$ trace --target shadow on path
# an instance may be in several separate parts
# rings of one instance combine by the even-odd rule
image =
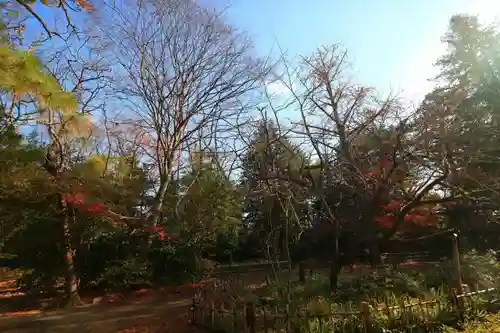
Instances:
[[[37,315],[29,315],[18,317],[0,317],[0,332],[6,333],[51,332],[57,333],[66,332],[99,332],[107,333],[124,331],[122,332],[189,332],[193,330],[187,330],[189,325],[189,306],[192,299],[183,299],[172,301],[155,299],[146,301],[131,303],[116,306],[108,304],[79,307],[75,308],[41,313]],[[133,326],[140,326],[143,328],[131,331],[127,329]]]

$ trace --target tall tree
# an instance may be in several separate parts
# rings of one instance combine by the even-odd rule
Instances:
[[[436,202],[434,197],[431,201],[430,194],[441,186],[448,176],[447,163],[437,164],[435,160],[442,161],[447,156],[444,149],[435,150],[434,161],[421,152],[420,127],[415,124],[420,111],[403,113],[396,99],[379,100],[372,89],[353,84],[346,78],[347,60],[346,53],[335,45],[322,48],[309,57],[303,59],[299,68],[295,71],[288,63],[285,67],[284,81],[283,85],[289,89],[292,97],[287,106],[298,110],[302,119],[294,123],[290,131],[297,137],[303,139],[302,145],[309,148],[309,154],[317,161],[303,168],[301,175],[297,174],[294,181],[309,189],[310,193],[320,201],[323,227],[319,234],[330,234],[331,257],[330,286],[334,291],[341,267],[355,259],[353,255],[366,247],[374,261],[378,261],[380,244],[395,236],[415,214],[417,208]],[[284,178],[274,172],[265,169],[261,176],[265,179]],[[349,241],[342,248],[340,242],[347,237]],[[370,142],[376,143],[371,149]],[[439,201],[448,199],[440,197]]]
[[[498,127],[500,116],[500,78],[499,74],[500,64],[500,36],[494,26],[480,26],[477,16],[455,15],[450,20],[449,28],[443,39],[448,46],[448,52],[438,59],[436,64],[441,71],[437,78],[439,86],[425,98],[422,107],[426,112],[426,118],[439,118],[447,124],[440,131],[441,142],[446,142],[453,163],[450,164],[452,177],[447,180],[447,191],[462,198],[452,205],[445,207],[450,225],[463,231],[464,245],[468,238],[471,246],[477,245],[488,229],[488,221],[496,220],[494,212],[498,210],[498,190],[500,186],[498,168],[500,134]],[[454,108],[444,109],[435,107],[447,100],[452,100],[458,93],[462,96]],[[489,234],[494,236],[495,232]]]
[[[114,91],[121,99],[123,106],[131,111],[124,117],[137,124],[146,138],[142,146],[149,162],[155,164],[158,180],[149,221],[152,225],[157,224],[173,171],[180,165],[185,165],[183,159],[191,146],[200,140],[196,135],[201,129],[205,130],[203,140],[210,140],[233,127],[235,118],[245,113],[248,101],[262,76],[264,67],[262,62],[253,57],[251,43],[246,36],[225,23],[222,17],[215,12],[202,7],[195,1],[166,0],[158,1],[116,1],[104,14],[108,23],[100,28],[113,48],[113,56],[119,68]]]
[[[2,75],[2,111],[1,116],[5,119],[4,123],[13,124],[24,119],[27,103],[35,106],[36,115],[47,128],[51,139],[43,164],[44,168],[51,176],[56,188],[60,186],[60,176],[65,165],[62,141],[62,136],[68,133],[69,128],[77,128],[81,119],[75,111],[77,107],[77,101],[71,93],[64,91],[57,79],[47,72],[35,55],[26,51],[21,51],[13,40],[9,31],[0,44],[0,71]],[[76,286],[71,255],[72,251],[69,243],[70,235],[64,237],[68,249],[66,258],[67,270],[66,287],[69,299],[78,303],[78,298],[76,294]],[[38,22],[44,29],[49,37],[55,35],[31,6],[35,2],[16,1],[19,6],[15,9],[23,12]],[[68,214],[66,204],[59,187],[57,197],[61,220],[60,224],[65,234],[68,226]],[[61,1],[57,9],[68,12],[67,1]],[[9,29],[5,15],[5,10],[2,14],[3,27]],[[22,29],[14,28],[17,37],[22,37]],[[90,3],[80,0],[76,5],[84,7]]]
[[[186,242],[195,246],[200,250],[208,250],[213,251],[219,236],[224,235],[234,238],[241,225],[241,197],[239,192],[211,162],[205,162],[193,164],[191,169],[180,181],[179,199],[176,203],[177,207],[174,217],[179,223],[177,227],[179,236]]]
[[[306,163],[305,158],[297,148],[269,121],[263,120],[256,130],[243,162],[241,181],[246,192],[245,201],[245,222],[253,234],[262,241],[263,250],[274,259],[278,257],[289,257],[288,246],[290,242],[296,241],[308,221],[308,206],[309,193],[295,183],[283,179],[277,180],[266,180],[261,177],[263,172],[271,172],[282,175],[284,177],[297,171]]]

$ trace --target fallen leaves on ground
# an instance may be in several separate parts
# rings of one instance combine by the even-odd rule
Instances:
[[[9,280],[5,281],[1,281],[0,284],[0,289],[5,290],[5,288],[11,288],[15,287],[16,283],[16,280]]]
[[[143,289],[121,293],[113,293],[96,297],[88,296],[82,296],[82,300],[87,304],[94,304],[89,308],[97,307],[102,314],[113,313],[115,308],[119,314],[121,306],[136,305],[148,309],[156,308],[148,318],[141,318],[129,320],[133,315],[129,313],[123,318],[117,317],[115,326],[124,328],[116,331],[114,327],[103,327],[103,332],[112,333],[183,333],[191,332],[200,333],[205,331],[190,324],[189,320],[191,315],[190,306],[186,300],[191,300],[194,290],[198,289],[200,284],[187,284],[180,286],[167,286],[154,289]],[[11,319],[29,317],[38,317],[44,312],[40,309],[31,310],[9,311],[0,314],[0,320],[7,321]],[[4,292],[0,295],[0,299],[6,299],[10,297],[23,297],[23,293],[19,292],[15,289],[8,289],[12,284],[11,280],[0,284],[0,289]],[[49,315],[64,316],[64,313],[72,314],[74,311],[79,312],[80,306],[73,309],[57,309],[53,312],[45,312],[45,316]],[[56,319],[53,324],[61,325],[61,321],[66,319]],[[89,325],[99,318],[89,318]],[[68,319],[72,321],[76,319]]]
[[[42,314],[40,310],[26,310],[28,311],[9,312],[4,313],[0,313],[0,318],[5,317],[9,318],[16,317],[29,316],[38,315]]]

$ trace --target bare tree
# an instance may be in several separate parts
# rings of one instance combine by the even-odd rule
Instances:
[[[402,108],[395,98],[379,100],[372,89],[352,84],[347,72],[348,66],[346,52],[336,45],[320,49],[310,57],[302,58],[297,68],[292,68],[289,62],[285,62],[280,84],[287,90],[285,103],[287,110],[294,110],[299,116],[299,121],[292,121],[290,129],[303,150],[309,151],[312,162],[297,174],[261,174],[264,179],[278,178],[290,179],[308,188],[312,197],[320,203],[322,213],[315,218],[326,222],[327,228],[319,232],[332,234],[333,247],[330,252],[331,267],[330,282],[332,290],[336,289],[338,275],[343,265],[352,263],[359,251],[366,248],[374,264],[380,260],[379,245],[381,241],[391,238],[399,231],[409,212],[418,207],[448,200],[442,197],[429,199],[435,190],[439,189],[449,174],[445,147],[437,146],[431,158],[420,153],[422,138],[419,132],[420,110],[413,111]],[[375,222],[385,206],[396,198],[401,204],[392,213],[395,219],[389,228],[383,229]],[[281,108],[271,105],[273,111]]]
[[[224,23],[221,16],[215,12],[203,8],[194,1],[168,0],[155,1],[149,0],[115,1],[108,6],[104,15],[110,24],[103,26],[102,32],[113,44],[113,59],[117,61],[115,91],[118,95],[123,118],[127,118],[143,131],[148,143],[143,145],[145,152],[157,167],[159,179],[150,218],[151,224],[156,224],[173,169],[191,145],[200,140],[199,134],[201,128],[205,138],[215,139],[215,130],[220,137],[235,126],[234,120],[246,111],[266,70],[264,63],[255,59],[252,54],[252,46],[248,38]]]

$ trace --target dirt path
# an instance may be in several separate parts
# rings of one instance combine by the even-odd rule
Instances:
[[[140,331],[149,332],[161,331],[162,324],[171,325],[173,317],[177,318],[174,323],[180,325],[189,320],[189,299],[176,302],[169,302],[152,304],[148,302],[141,304],[124,305],[115,307],[97,306],[84,307],[71,310],[60,311],[15,317],[5,317],[0,319],[0,332],[19,332],[117,332],[133,328],[141,328]]]
[[[190,310],[191,296],[187,293],[171,294],[150,290],[135,299],[126,300],[117,304],[106,302],[96,305],[90,305],[69,309],[63,309],[51,311],[32,311],[4,314],[0,315],[0,333],[37,333],[48,332],[53,333],[93,332],[106,333],[144,333],[149,332],[168,333],[204,332],[198,328],[192,326],[189,322],[191,314]]]

